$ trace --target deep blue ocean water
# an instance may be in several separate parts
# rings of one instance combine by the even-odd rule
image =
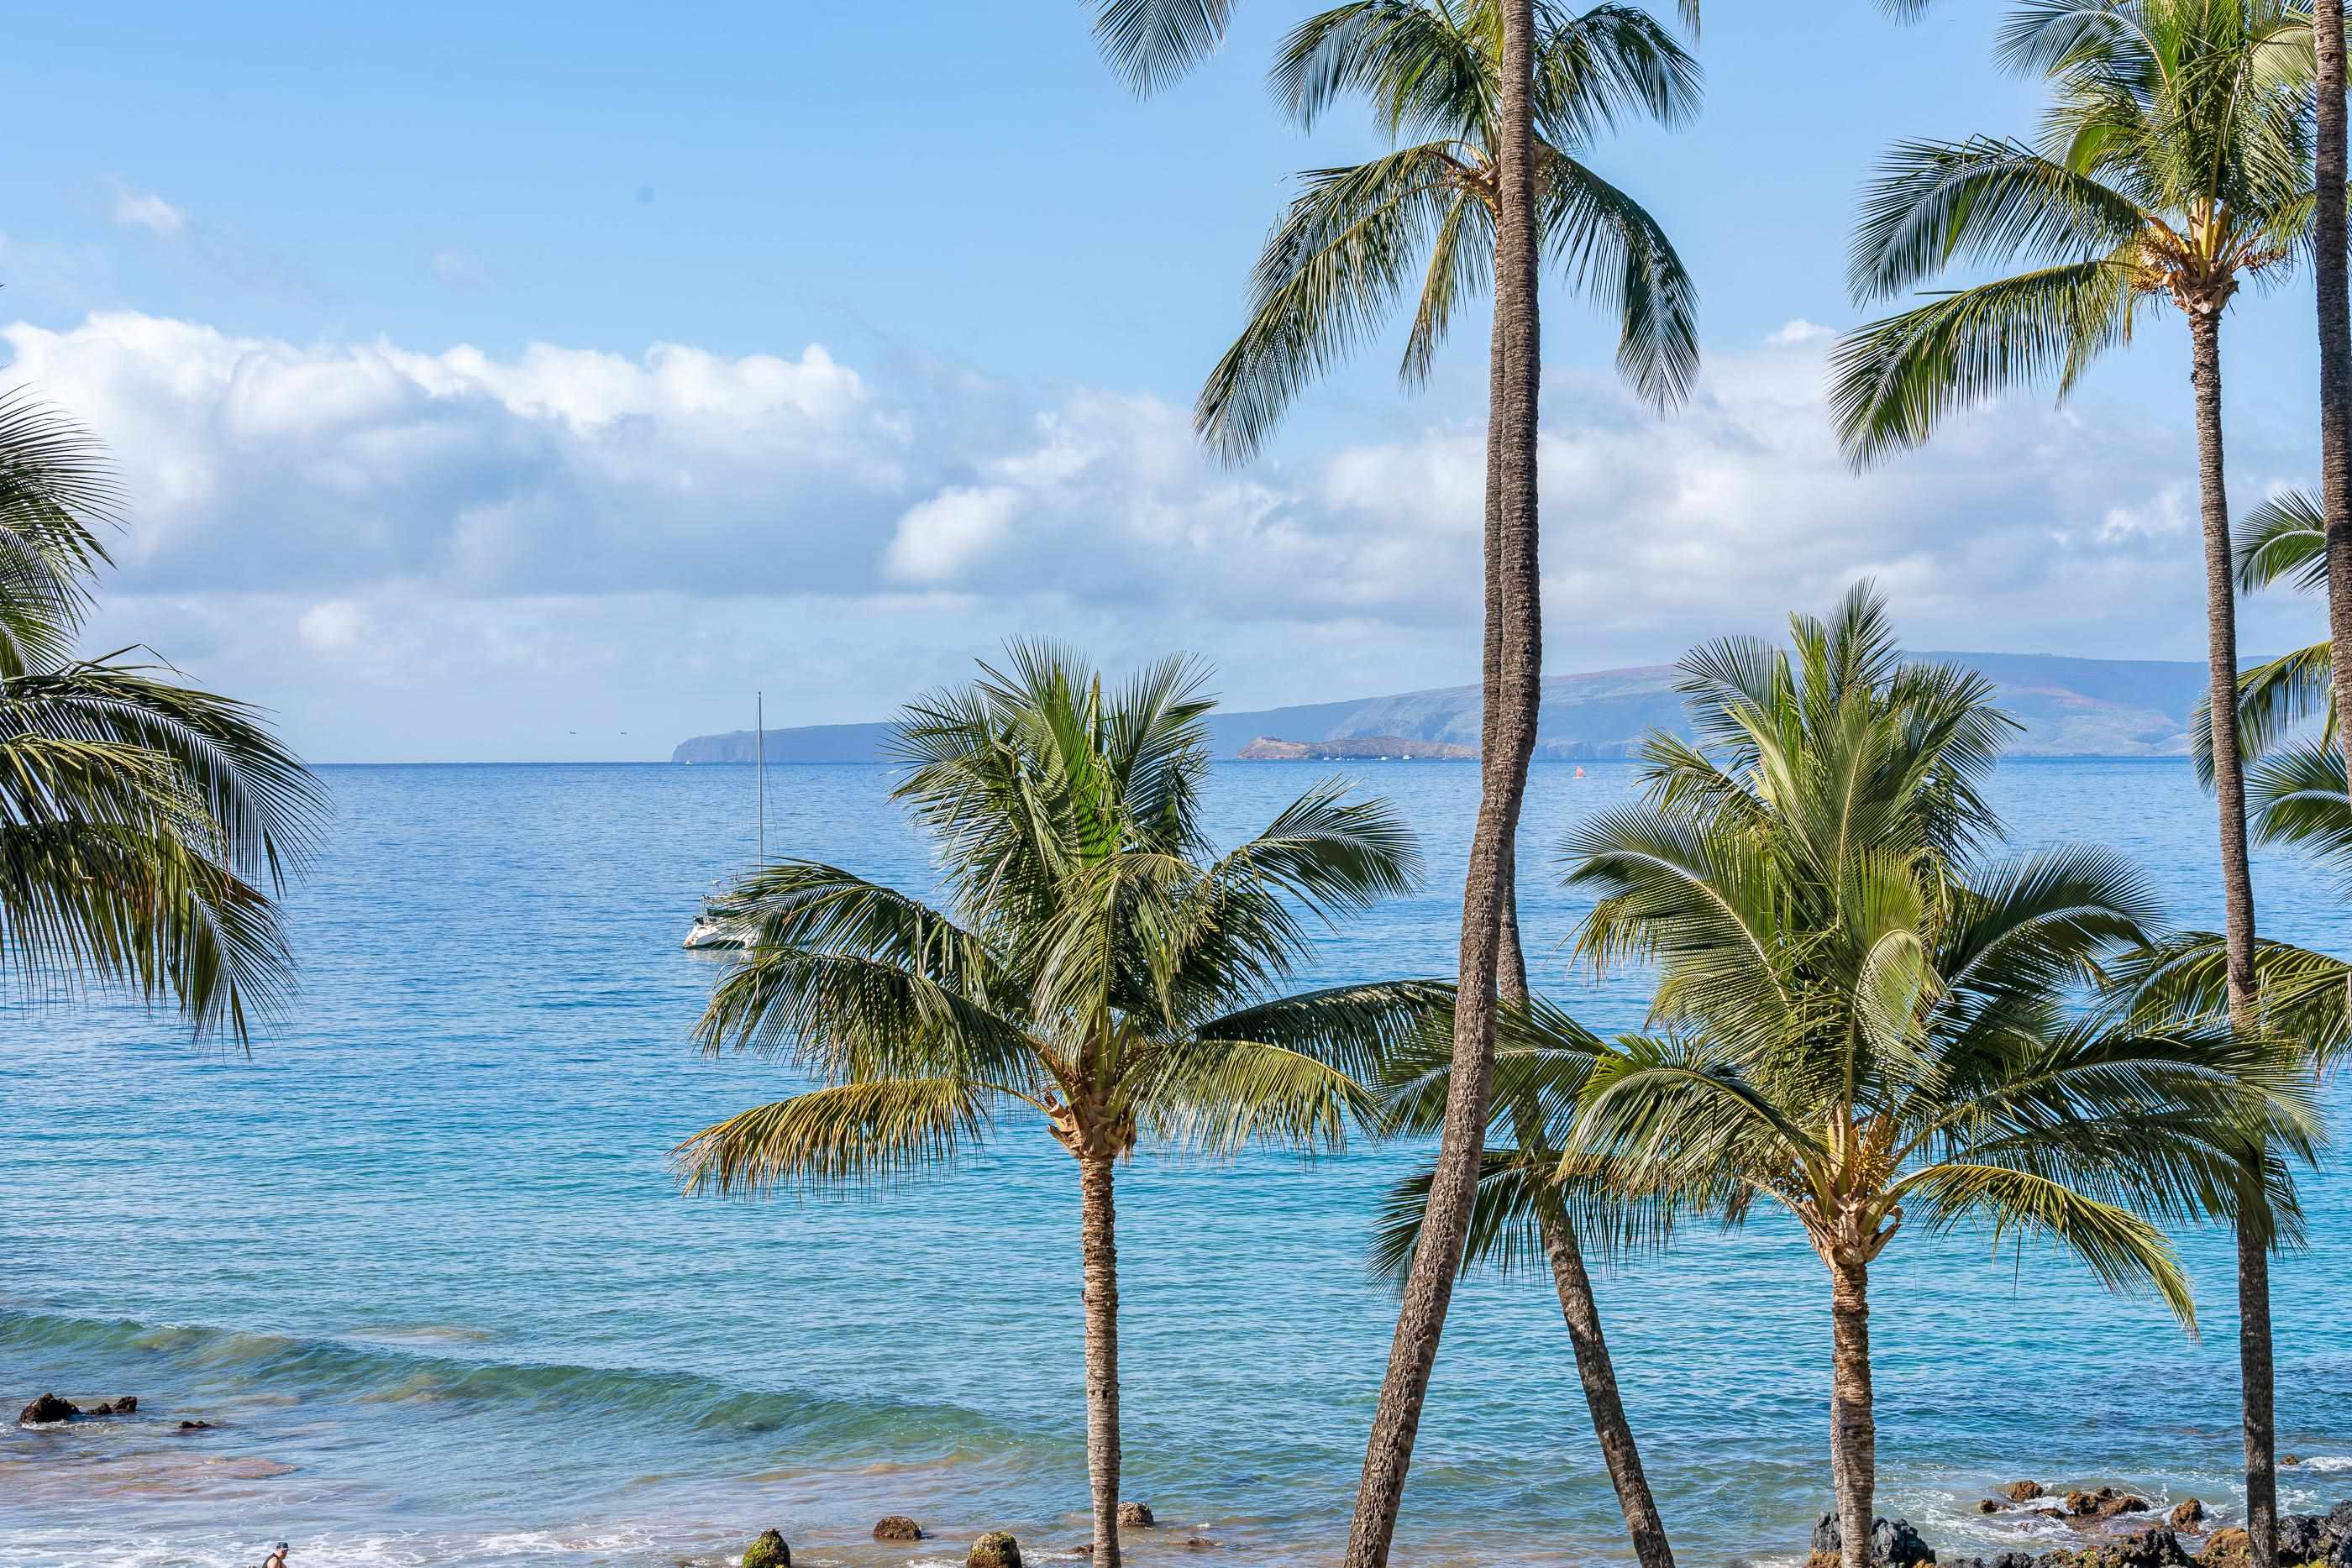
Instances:
[[[688,1037],[716,965],[677,946],[705,887],[752,852],[747,767],[329,768],[336,826],[293,909],[305,983],[296,1014],[246,1056],[192,1047],[169,1022],[119,1005],[11,1012],[0,1063],[0,1398],[140,1396],[136,1419],[0,1433],[0,1564],[247,1564],[281,1536],[312,1564],[719,1563],[772,1523],[811,1564],[959,1562],[972,1533],[1010,1526],[1034,1558],[1086,1539],[1076,1186],[1067,1158],[1034,1125],[1017,1124],[946,1177],[867,1199],[751,1205],[682,1198],[665,1154],[694,1128],[791,1086],[772,1065],[698,1057]],[[1270,1154],[1220,1166],[1143,1156],[1120,1179],[1127,1494],[1152,1501],[1167,1528],[1133,1541],[1141,1559],[1174,1558],[1195,1531],[1257,1565],[1337,1561],[1394,1311],[1360,1263],[1373,1205],[1422,1150],[1362,1148],[1313,1163]],[[2199,1289],[2201,1340],[2149,1301],[2111,1298],[2056,1254],[1990,1257],[1982,1238],[1900,1237],[1874,1273],[1883,1512],[1909,1516],[1947,1555],[2017,1543],[1973,1509],[1985,1485],[2025,1475],[2231,1504],[2236,1456],[2233,1281],[2226,1236],[2183,1238]],[[1734,1236],[1702,1234],[1601,1280],[1603,1311],[1648,1470],[1685,1564],[1791,1559],[1826,1499],[1827,1284],[1789,1226],[1762,1221]],[[1401,1563],[1576,1563],[1629,1559],[1547,1281],[1476,1279],[1457,1295],[1407,1498]],[[2083,763],[2009,766],[1995,786],[2017,847],[2102,841],[2134,855],[2186,921],[2217,922],[2210,809],[2184,766]],[[2352,1185],[2334,1167],[2307,1182],[2315,1246],[2277,1270],[2280,1430],[2293,1505],[2351,1494],[2352,1358],[2346,1343]],[[1327,940],[1306,983],[1449,971],[1476,770],[1464,765],[1360,767],[1421,829],[1431,866],[1425,892]],[[1565,956],[1580,906],[1553,885],[1553,848],[1565,826],[1629,790],[1624,765],[1537,768],[1526,827],[1524,913],[1539,983],[1601,1028],[1639,1019],[1636,987],[1594,988]],[[768,844],[924,888],[932,873],[873,768],[771,769]],[[2264,929],[2338,952],[2352,946],[2352,915],[2326,873],[2276,854],[2257,867]],[[1219,831],[1240,837],[1320,774],[1302,765],[1220,766],[1211,803]],[[916,1514],[940,1541],[886,1549],[865,1537],[885,1511]]]

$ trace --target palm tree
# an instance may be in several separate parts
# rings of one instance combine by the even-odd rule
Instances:
[[[1633,7],[1607,4],[1584,13],[1493,0],[1358,0],[1316,16],[1289,35],[1273,74],[1278,99],[1307,127],[1346,94],[1369,96],[1391,136],[1426,139],[1358,167],[1316,172],[1271,236],[1256,267],[1251,320],[1205,384],[1195,411],[1202,435],[1231,461],[1253,456],[1297,392],[1381,323],[1416,269],[1423,279],[1402,372],[1409,385],[1423,379],[1456,309],[1495,277],[1487,467],[1482,800],[1465,889],[1456,1027],[1456,1102],[1444,1124],[1434,1232],[1406,1284],[1388,1374],[1375,1415],[1348,1560],[1352,1568],[1385,1563],[1454,1272],[1475,1195],[1496,1024],[1490,999],[1509,989],[1513,852],[1540,695],[1541,621],[1534,473],[1537,390],[1536,266],[1545,260],[1610,306],[1619,323],[1621,366],[1645,399],[1663,406],[1685,394],[1696,362],[1690,280],[1655,220],[1574,155],[1625,112],[1677,121],[1696,107],[1697,68],[1655,21]]]
[[[1310,948],[1302,917],[1335,921],[1411,887],[1420,863],[1412,836],[1385,801],[1349,801],[1336,781],[1309,789],[1240,847],[1214,854],[1199,815],[1209,757],[1200,667],[1180,658],[1160,661],[1111,694],[1074,655],[1048,644],[1014,644],[1008,667],[911,706],[897,730],[897,754],[909,770],[894,793],[931,837],[945,875],[946,908],[816,862],[785,861],[747,873],[724,906],[752,944],[716,988],[697,1032],[708,1049],[747,1048],[782,1055],[818,1086],[703,1128],[676,1152],[688,1187],[750,1193],[897,1178],[945,1166],[1011,1113],[1043,1131],[1073,1157],[1079,1184],[1095,1563],[1118,1568],[1119,1448],[1114,1168],[1147,1136],[1224,1152],[1254,1141],[1329,1148],[1375,1109],[1362,1083],[1383,1040],[1444,1001],[1444,988],[1398,982],[1276,996]]]
[[[100,530],[117,522],[119,497],[102,446],[71,421],[20,391],[0,396],[0,964],[28,998],[52,1001],[93,986],[174,1001],[199,1038],[224,1032],[245,1045],[252,1023],[284,1003],[294,974],[277,899],[312,844],[324,802],[316,782],[249,706],[183,685],[167,666],[132,662],[130,650],[86,660],[73,652],[108,556]]]
[[[2046,76],[2055,92],[2037,145],[1991,138],[1899,144],[1866,195],[1849,275],[1858,298],[1887,298],[1960,262],[2030,258],[2032,269],[1941,296],[1852,335],[1833,354],[1832,402],[1848,454],[1858,465],[1925,440],[1946,412],[2034,379],[2054,377],[2062,398],[2097,353],[2126,340],[2146,305],[2167,298],[2185,316],[2191,339],[2206,573],[2210,716],[2235,1027],[2255,1029],[2254,916],[2237,721],[2237,647],[2221,416],[2220,329],[2223,313],[2244,282],[2273,282],[2289,265],[2312,220],[2308,87],[2315,67],[2308,14],[2279,0],[2038,0],[2015,11],[2002,34],[2002,57],[2012,68]],[[2259,1223],[2241,1237],[2239,1273],[2249,1531],[2258,1568],[2273,1568],[2276,1531],[2267,1251]]]
[[[1492,1061],[1495,995],[1517,821],[1540,702],[1541,640],[1536,467],[1540,372],[1538,214],[1534,146],[1537,0],[1490,0],[1498,20],[1501,67],[1495,102],[1495,293],[1485,527],[1486,635],[1485,648],[1481,800],[1465,879],[1458,976],[1465,1004],[1456,1009],[1454,1097],[1445,1119],[1432,1215],[1436,1224],[1408,1280],[1370,1435],[1344,1568],[1384,1568],[1456,1267],[1465,1239],[1481,1158]],[[1104,54],[1139,93],[1148,93],[1189,68],[1222,40],[1234,0],[1097,0],[1096,32]],[[1696,24],[1696,0],[1684,0],[1686,22]]]
[[[1625,1414],[1585,1259],[1589,1241],[1607,1250],[1663,1242],[1674,1218],[1674,1204],[1633,1192],[1632,1184],[1604,1167],[1580,1168],[1573,1181],[1557,1180],[1580,1093],[1608,1045],[1554,1005],[1522,989],[1500,1009],[1493,1082],[1493,1114],[1462,1271],[1493,1263],[1507,1276],[1541,1262],[1552,1279],[1597,1438],[1641,1568],[1673,1568],[1671,1547]],[[1426,1135],[1439,1125],[1452,1086],[1451,1040],[1431,1030],[1402,1040],[1381,1062],[1381,1082],[1391,1129]],[[1408,1277],[1423,1233],[1434,1167],[1410,1174],[1391,1187],[1371,1249],[1375,1271],[1400,1282]]]
[[[2347,298],[2347,109],[2346,40],[2343,0],[2311,0],[2315,72],[2315,172],[2313,244],[2318,336],[2324,568],[2335,660],[2336,706],[2352,708],[2352,299]]]
[[[1794,655],[1741,638],[1701,647],[1683,665],[1698,745],[1656,737],[1645,747],[1650,800],[1595,817],[1567,839],[1570,883],[1599,894],[1578,946],[1593,964],[1654,963],[1657,984],[1647,1033],[1622,1038],[1595,1061],[1563,1159],[1563,1176],[1599,1160],[1642,1189],[1742,1222],[1762,1202],[1793,1215],[1830,1273],[1832,1334],[1832,1458],[1845,1568],[1867,1563],[1876,1458],[1868,1314],[1870,1267],[1905,1226],[1937,1232],[1975,1223],[2000,1240],[2042,1238],[2072,1250],[2110,1288],[2151,1288],[2191,1323],[2189,1288],[2155,1219],[2232,1212],[2250,1126],[2282,1148],[2305,1145],[2315,1116],[2305,1082],[2263,1041],[2226,1030],[2146,1027],[2070,1007],[2070,991],[2086,965],[2148,941],[2156,903],[2139,876],[2109,852],[2076,847],[1991,862],[1978,852],[1999,830],[1977,789],[2009,726],[1973,672],[1904,662],[1865,584],[1826,622],[1793,618]],[[2285,1211],[2292,1195],[2281,1169],[2270,1197]]]

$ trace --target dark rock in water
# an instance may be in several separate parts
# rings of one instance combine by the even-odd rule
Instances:
[[[1874,1568],[1913,1568],[1916,1564],[1934,1564],[1937,1557],[1906,1520],[1875,1520],[1870,1543],[1869,1560]],[[1833,1568],[1843,1550],[1842,1531],[1834,1511],[1822,1513],[1811,1533],[1810,1568]]]
[[[1979,1511],[1987,1515],[2004,1511],[2011,1506],[2008,1502],[1991,1498],[1987,1498],[1979,1500]]]
[[[76,1406],[52,1393],[44,1393],[22,1409],[19,1417],[20,1424],[51,1424],[69,1420],[79,1413]]]
[[[1077,1557],[1089,1560],[1093,1557],[1095,1549],[1092,1541],[1080,1544],[1071,1549],[1072,1554]]]
[[[1117,1522],[1123,1528],[1153,1528],[1156,1522],[1151,1509],[1145,1503],[1139,1501],[1121,1501],[1118,1507]]]
[[[2011,1502],[2021,1502],[2040,1498],[2045,1495],[2043,1490],[2037,1482],[2028,1479],[2011,1482],[1998,1490]]]
[[[1183,1543],[1186,1549],[1196,1551],[1217,1549],[1222,1544],[1212,1540],[1195,1535],[1187,1538]]]
[[[2277,1463],[2283,1466],[2292,1466],[2298,1465],[2302,1462],[2299,1456],[2290,1453],[2278,1458]]]
[[[763,1531],[745,1548],[740,1560],[740,1568],[791,1568],[791,1555],[788,1544],[779,1531],[772,1528]]]
[[[114,1401],[114,1412],[118,1415],[128,1415],[135,1413],[139,1403],[135,1396],[124,1396]]]
[[[2101,1520],[2112,1519],[2126,1513],[2150,1511],[2151,1505],[2146,1499],[2126,1494],[2106,1498],[2100,1502],[2095,1515]]]
[[[207,1421],[198,1420],[182,1420],[175,1430],[184,1433],[205,1431],[215,1429],[214,1424]]]
[[[2168,1523],[2175,1530],[2198,1530],[2208,1514],[2200,1498],[2190,1497],[2174,1508],[2168,1517]]]
[[[1022,1568],[1022,1557],[1017,1540],[1008,1531],[996,1531],[984,1533],[972,1544],[967,1556],[966,1568]]]
[[[1999,1554],[1991,1560],[1990,1568],[2033,1568],[2033,1558],[2032,1554],[2021,1551],[2010,1551]]]
[[[925,1538],[925,1533],[918,1522],[908,1516],[895,1514],[883,1517],[875,1524],[872,1533],[873,1540],[886,1542],[916,1542]]]

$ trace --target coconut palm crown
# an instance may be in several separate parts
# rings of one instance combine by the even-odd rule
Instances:
[[[2004,63],[2051,81],[2054,95],[2035,142],[1987,136],[1898,143],[1866,192],[1850,256],[1849,285],[1858,302],[1894,298],[1955,267],[2030,262],[2028,270],[1948,292],[1858,331],[1833,355],[1832,403],[1848,454],[1859,463],[1925,440],[1945,413],[2031,382],[2053,379],[2062,398],[2101,351],[2127,341],[2143,309],[2169,302],[2196,324],[2217,320],[2245,282],[2275,283],[2293,264],[2310,221],[2308,82],[2314,63],[2307,11],[2273,0],[2038,0],[2014,9],[2000,36]]]
[[[1248,841],[1216,853],[1200,816],[1208,758],[1201,668],[1180,658],[1157,663],[1113,692],[1071,653],[1045,643],[1015,643],[1005,667],[912,706],[896,731],[905,774],[895,793],[933,841],[946,890],[939,905],[826,864],[788,860],[747,873],[723,907],[751,944],[716,988],[698,1031],[708,1049],[747,1048],[782,1056],[816,1086],[704,1128],[676,1154],[688,1186],[740,1194],[888,1179],[940,1168],[1008,1120],[1047,1134],[1075,1159],[1081,1192],[1095,1562],[1118,1563],[1118,1445],[1113,1167],[1148,1137],[1223,1153],[1256,1140],[1307,1149],[1336,1147],[1375,1108],[1364,1085],[1383,1041],[1444,1001],[1446,988],[1395,982],[1279,995],[1309,950],[1309,923],[1340,919],[1412,885],[1420,863],[1412,837],[1383,800],[1350,800],[1334,781],[1307,790]]]
[[[1422,384],[1458,309],[1487,289],[1494,268],[1503,11],[1493,0],[1353,0],[1309,18],[1286,38],[1272,76],[1280,106],[1307,129],[1346,97],[1364,97],[1398,150],[1362,163],[1314,171],[1270,235],[1253,272],[1249,322],[1205,382],[1196,405],[1196,425],[1212,446],[1236,461],[1255,455],[1297,394],[1384,325],[1411,288],[1418,291],[1400,373],[1408,387]],[[1591,141],[1630,116],[1678,125],[1697,111],[1699,67],[1656,20],[1634,5],[1605,3],[1582,12],[1539,3],[1534,80],[1538,235],[1546,263],[1616,319],[1619,371],[1645,402],[1663,408],[1683,400],[1696,372],[1696,288],[1662,227],[1645,209],[1581,161]]]
[[[313,844],[325,803],[316,781],[250,706],[189,686],[167,667],[119,652],[90,659],[75,653],[102,568],[110,563],[101,530],[119,523],[119,493],[109,457],[95,438],[60,413],[20,391],[0,397],[0,968],[24,998],[48,1003],[95,987],[175,1003],[198,1036],[220,1034],[244,1044],[254,1021],[283,1006],[294,977],[278,897]]]
[[[2264,1131],[2279,1148],[2308,1148],[2313,1117],[2306,1083],[2266,1045],[2211,1026],[2119,1020],[2072,999],[2093,962],[2148,940],[2158,915],[2148,887],[2114,853],[2080,847],[1987,860],[1998,826],[1979,790],[2011,722],[1990,707],[1983,678],[1958,667],[1904,662],[1865,585],[1828,622],[1793,619],[1794,656],[1752,640],[1717,642],[1689,655],[1682,685],[1701,741],[1653,740],[1646,751],[1649,799],[1590,819],[1563,845],[1571,884],[1600,895],[1578,946],[1598,967],[1635,959],[1656,966],[1654,1005],[1646,1030],[1617,1039],[1593,1062],[1559,1172],[1564,1180],[1605,1161],[1631,1184],[1740,1224],[1761,1203],[1791,1214],[1831,1273],[1833,1334],[1832,1467],[1844,1563],[1863,1568],[1871,1529],[1875,1454],[1867,1312],[1870,1266],[1900,1232],[1982,1225],[1996,1241],[2041,1238],[2071,1251],[2111,1288],[2152,1290],[2193,1323],[2189,1283],[2156,1222],[2231,1211],[2243,1152]]]

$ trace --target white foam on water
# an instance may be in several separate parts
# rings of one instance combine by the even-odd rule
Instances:
[[[2302,1458],[2299,1468],[2324,1472],[2352,1470],[2352,1456],[2317,1456]]]

